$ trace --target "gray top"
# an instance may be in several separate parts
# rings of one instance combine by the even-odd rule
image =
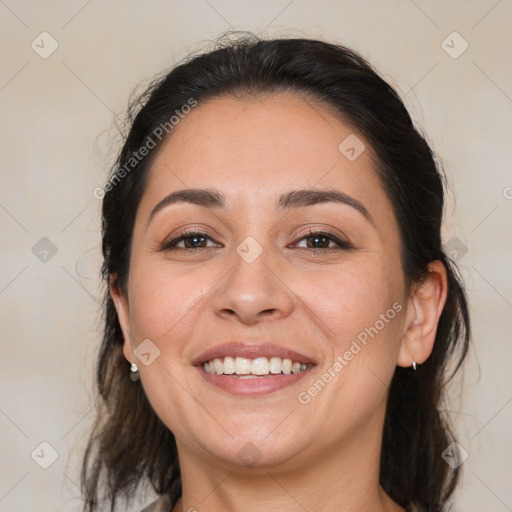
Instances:
[[[140,512],[171,512],[171,501],[169,495],[163,495],[146,507]],[[405,508],[407,512],[418,512],[418,510],[415,506],[411,505]]]
[[[171,501],[169,495],[163,495],[143,509],[141,512],[171,512]]]

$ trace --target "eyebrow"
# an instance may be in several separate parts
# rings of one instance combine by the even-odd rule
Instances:
[[[372,217],[366,207],[358,200],[336,189],[323,189],[319,190],[307,189],[290,191],[280,196],[277,202],[277,210],[289,210],[293,208],[301,208],[323,203],[341,203],[352,207],[361,213],[369,221],[374,224]],[[152,210],[149,216],[148,225],[157,212],[170,205],[181,202],[197,205],[206,208],[221,209],[225,208],[227,201],[227,197],[219,191],[214,189],[183,189],[171,193],[158,202]]]

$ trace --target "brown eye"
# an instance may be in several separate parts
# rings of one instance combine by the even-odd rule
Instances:
[[[306,247],[297,246],[299,247],[313,250],[319,252],[327,250],[327,251],[336,250],[348,250],[353,247],[347,242],[337,237],[331,233],[322,231],[310,231],[304,236],[299,241],[306,240]]]
[[[167,242],[165,242],[161,248],[161,250],[171,250],[175,249],[182,250],[192,250],[213,247],[211,246],[207,246],[207,240],[214,241],[206,233],[200,232],[193,232],[191,231],[182,233],[177,237]]]

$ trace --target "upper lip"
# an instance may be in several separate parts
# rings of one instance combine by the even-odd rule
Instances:
[[[249,359],[255,359],[261,357],[279,357],[283,359],[291,359],[292,361],[307,364],[314,364],[312,358],[287,348],[278,345],[265,343],[254,343],[235,342],[231,343],[227,343],[215,346],[203,352],[193,361],[193,365],[199,365],[217,358],[223,358],[228,356],[233,357],[241,357]]]

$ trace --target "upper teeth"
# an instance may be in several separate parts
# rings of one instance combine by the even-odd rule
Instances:
[[[271,357],[270,360],[265,357],[261,357],[254,359],[249,359],[241,357],[226,357],[222,359],[218,358],[203,363],[203,368],[207,373],[218,374],[255,375],[282,374],[295,374],[307,369],[308,365],[303,363],[294,362],[290,359],[282,359],[278,357]]]

